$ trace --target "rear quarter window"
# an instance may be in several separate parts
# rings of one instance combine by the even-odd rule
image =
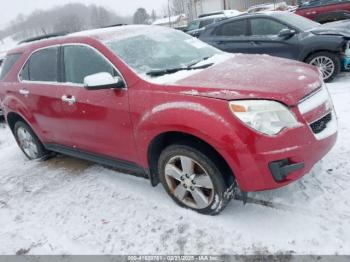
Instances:
[[[10,71],[14,65],[18,60],[20,58],[21,54],[9,54],[11,55],[7,55],[1,66],[0,73],[0,80],[1,82]]]
[[[20,74],[20,79],[23,80],[29,81],[52,82],[58,82],[58,47],[49,47],[44,49],[39,50],[33,53],[23,68]]]

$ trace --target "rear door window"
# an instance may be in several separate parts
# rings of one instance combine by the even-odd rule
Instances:
[[[3,80],[5,77],[7,75],[14,65],[18,60],[20,58],[21,54],[9,54],[11,55],[7,55],[1,67],[0,78],[0,80]]]
[[[42,49],[33,53],[23,68],[20,75],[21,80],[33,81],[48,82],[58,82],[58,59],[59,47],[50,47],[48,48]]]
[[[229,37],[245,36],[247,33],[247,21],[248,20],[244,19],[242,20],[241,20],[230,22],[225,23],[220,25],[214,34],[218,36],[231,36]]]

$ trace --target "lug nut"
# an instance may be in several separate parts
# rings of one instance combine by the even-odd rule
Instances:
[[[187,188],[187,185],[185,184],[183,184],[184,188],[188,189]]]
[[[186,178],[190,178],[191,177],[187,174],[186,173]]]
[[[196,184],[195,180],[192,180],[192,184],[195,185]]]
[[[191,191],[194,191],[195,189],[192,185],[190,188]]]
[[[181,181],[184,181],[184,177],[182,176],[180,177]]]

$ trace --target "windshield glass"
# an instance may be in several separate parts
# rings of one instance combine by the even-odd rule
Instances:
[[[145,74],[153,70],[162,70],[174,68],[185,67],[192,63],[223,53],[217,49],[206,44],[199,40],[179,31],[170,29],[163,29],[155,28],[152,30],[147,30],[144,32],[129,36],[125,38],[108,41],[106,44],[112,51],[135,71],[140,74]]]
[[[195,20],[191,22],[186,29],[186,31],[190,31],[199,29],[200,25],[200,20]]]
[[[282,21],[295,27],[302,31],[307,31],[316,28],[320,26],[320,24],[311,20],[298,15],[293,14],[288,12],[282,13],[275,13],[274,16]]]

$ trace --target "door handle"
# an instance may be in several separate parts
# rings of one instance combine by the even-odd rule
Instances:
[[[257,46],[261,45],[261,42],[257,41],[252,41],[249,43],[253,46]]]
[[[19,93],[24,96],[27,96],[31,93],[26,89],[21,89],[20,88]]]
[[[70,105],[74,105],[72,104],[76,103],[76,98],[73,96],[71,96],[63,95],[61,99],[63,100],[61,101],[68,103]]]

